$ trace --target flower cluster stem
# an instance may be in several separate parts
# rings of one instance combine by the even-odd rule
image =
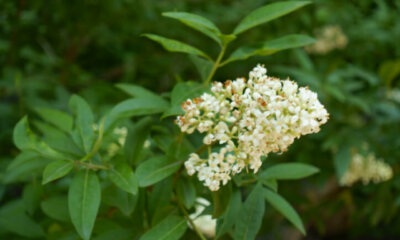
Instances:
[[[221,60],[222,60],[226,50],[227,46],[227,44],[224,44],[221,49],[221,51],[218,56],[217,59],[214,63],[213,67],[208,76],[205,82],[204,81],[204,85],[208,85],[210,82],[216,71],[220,65]]]

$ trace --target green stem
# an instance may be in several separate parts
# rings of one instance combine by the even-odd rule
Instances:
[[[204,85],[208,85],[214,75],[216,71],[220,65],[220,63],[225,53],[227,46],[227,44],[224,44],[221,49],[221,51],[217,59],[214,64],[212,69],[209,75],[204,83]]]
[[[99,128],[99,132],[98,137],[91,151],[79,161],[83,162],[87,160],[90,159],[97,153],[101,146],[104,130],[104,128],[105,118],[103,118],[100,124]]]
[[[185,216],[187,220],[187,222],[188,220],[193,229],[200,238],[200,239],[205,240],[206,240],[206,239],[203,234],[199,231],[194,223],[190,217],[188,213],[182,203],[179,197],[177,198],[178,204],[182,212]]]

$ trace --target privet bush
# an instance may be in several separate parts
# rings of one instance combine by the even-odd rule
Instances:
[[[304,46],[314,42],[313,38],[303,35],[294,34],[238,47],[226,58],[227,46],[247,30],[287,14],[310,3],[302,1],[286,1],[269,4],[253,11],[238,24],[231,34],[223,34],[214,23],[200,16],[184,12],[167,12],[162,15],[177,20],[214,40],[221,47],[217,58],[210,57],[206,52],[182,42],[151,34],[142,35],[159,43],[168,51],[189,54],[196,65],[203,82],[179,82],[172,90],[160,96],[138,85],[126,84],[117,84],[118,88],[132,97],[120,103],[103,116],[93,112],[88,103],[81,96],[73,95],[69,102],[70,113],[48,108],[35,108],[36,115],[23,117],[15,127],[13,135],[14,143],[21,152],[9,165],[3,179],[5,183],[25,182],[22,199],[9,202],[1,209],[0,218],[4,230],[26,237],[56,239],[205,239],[209,237],[216,239],[255,239],[260,229],[264,214],[266,201],[286,218],[302,233],[307,234],[300,217],[292,206],[278,192],[278,180],[296,180],[315,174],[319,169],[303,163],[286,163],[262,168],[262,162],[270,152],[284,152],[295,139],[303,135],[317,132],[328,119],[328,113],[315,94],[306,87],[298,87],[296,82],[275,78],[267,75],[267,70],[261,65],[251,70],[248,77],[212,83],[215,72],[222,66],[257,55],[261,56],[270,55],[282,50]]]

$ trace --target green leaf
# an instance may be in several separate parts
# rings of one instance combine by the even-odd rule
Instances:
[[[135,209],[138,199],[138,194],[134,195],[122,190],[111,183],[109,186],[105,188],[102,192],[102,201],[107,204],[111,206],[116,207],[126,216],[130,216]]]
[[[43,239],[45,234],[41,226],[28,216],[24,211],[24,206],[21,199],[16,201],[11,201],[4,205],[0,209],[0,227],[15,234],[26,237],[31,238],[39,238]]]
[[[187,223],[185,219],[181,217],[175,216],[172,215],[167,217],[153,228],[151,229],[143,235],[140,239],[141,240],[177,240],[181,238],[185,232],[187,228]]]
[[[170,108],[165,112],[164,113],[162,117],[172,116],[182,114],[184,113],[181,107],[181,104],[188,99],[192,99],[192,98],[201,96],[204,92],[208,92],[210,89],[210,87],[196,82],[183,82],[176,84],[171,94],[171,108]]]
[[[260,174],[258,178],[262,180],[268,179],[287,180],[291,180],[304,178],[319,172],[319,169],[313,166],[307,164],[301,163],[281,163],[283,164],[278,164],[270,167],[268,168]]]
[[[51,218],[61,221],[65,222],[69,222],[70,220],[69,214],[68,211],[68,200],[66,196],[60,196],[54,196],[44,200],[41,203],[41,208],[44,213]]]
[[[265,56],[270,55],[283,50],[300,47],[313,43],[316,40],[306,35],[292,34],[293,35],[288,35],[280,38],[271,40],[261,43],[241,47],[234,51],[227,60],[220,64],[224,65],[231,62],[246,59],[252,56]]]
[[[232,185],[229,181],[229,183],[221,188],[217,191],[214,191],[211,193],[213,201],[213,212],[212,216],[213,218],[217,218],[221,216],[225,211],[228,206],[231,199],[232,191]]]
[[[237,219],[236,219],[234,236],[234,240],[254,240],[261,226],[265,208],[264,198],[262,188],[260,184],[257,184],[245,201],[243,206]]]
[[[143,34],[142,36],[146,37],[162,45],[167,51],[174,52],[178,52],[190,54],[199,56],[203,57],[207,59],[212,59],[204,53],[198,49],[194,47],[179,41],[171,39],[152,34]]]
[[[351,159],[351,154],[350,149],[348,145],[342,145],[337,152],[334,157],[334,164],[336,172],[337,178],[338,176],[339,182],[342,179],[346,172],[349,167]]]
[[[47,184],[47,183],[62,177],[68,174],[72,169],[74,165],[75,164],[71,161],[67,161],[59,160],[51,163],[47,165],[45,169],[44,168],[42,184]]]
[[[146,187],[158,182],[162,180],[176,172],[181,166],[182,162],[178,161],[174,161],[166,156],[157,156],[145,161],[137,168],[136,173],[140,188],[141,187]]]
[[[101,191],[100,184],[98,178],[95,173],[88,170],[82,171],[76,174],[71,183],[68,194],[68,203],[69,213],[73,224],[78,233],[82,238],[86,240],[90,239],[92,231],[100,204],[101,195]]]
[[[173,177],[171,176],[161,181],[154,185],[150,197],[148,201],[148,211],[150,216],[152,220],[152,222],[156,220],[155,218],[158,213],[170,203],[173,192]],[[166,217],[164,216],[166,215],[160,217],[162,218],[158,220],[161,220]]]
[[[137,122],[133,127],[129,128],[128,133],[124,147],[124,152],[127,162],[136,165],[139,161],[141,159],[141,155],[144,145],[145,142],[149,135],[151,130],[151,126],[154,122],[152,118],[150,117],[145,117]]]
[[[39,116],[46,121],[52,124],[61,130],[68,133],[73,130],[72,129],[73,125],[73,120],[71,116],[64,112],[57,110],[49,108],[48,108],[39,107],[34,109]]]
[[[109,172],[109,177],[112,182],[120,188],[125,191],[134,195],[136,195],[138,191],[138,182],[132,170],[129,165],[125,164],[120,164],[110,171]]]
[[[196,189],[194,185],[191,180],[184,178],[180,178],[177,182],[177,193],[178,197],[182,200],[184,206],[188,209],[189,209],[194,205],[196,198]]]
[[[35,212],[39,205],[41,198],[43,194],[43,190],[42,186],[38,183],[36,182],[31,182],[33,183],[26,184],[24,187],[22,195],[22,199],[26,210],[28,214],[32,216]]]
[[[245,17],[238,25],[235,29],[233,33],[236,34],[242,33],[247,30],[256,26],[270,21],[285,15],[302,7],[311,3],[312,2],[306,1],[281,1],[279,2],[275,2],[259,8],[255,10]]]
[[[91,151],[95,136],[93,127],[94,123],[94,117],[91,109],[87,102],[84,99],[77,95],[73,95],[70,99],[69,105],[71,110],[74,114],[76,118],[76,127],[78,131],[80,137],[82,141],[84,152],[88,153]]]
[[[135,116],[139,116],[153,114],[161,113],[166,110],[169,106],[167,102],[163,99],[158,99],[132,98],[134,99],[129,99],[122,102],[116,105],[111,111],[110,116],[116,118],[127,118]]]
[[[234,224],[237,219],[238,219],[239,215],[242,205],[241,194],[239,190],[233,192],[231,199],[225,213],[222,218],[218,219],[217,224],[216,235],[218,239],[220,237],[229,230]]]
[[[302,222],[298,214],[297,213],[289,203],[282,197],[278,194],[268,189],[263,189],[264,191],[264,195],[267,201],[278,211],[283,215],[299,230],[305,235],[305,230]]]
[[[120,83],[115,86],[128,94],[132,97],[146,99],[154,99],[161,102],[163,101],[167,104],[168,104],[166,100],[158,95],[147,89],[140,86],[134,84]]]
[[[276,179],[260,179],[260,180],[262,183],[264,185],[275,192],[279,191],[278,190],[278,181],[277,183]]]
[[[218,28],[214,23],[207,19],[201,16],[190,13],[184,12],[166,12],[162,14],[163,16],[179,20],[179,21],[188,26],[206,35],[217,42],[220,45],[222,45],[221,39],[218,36],[222,34]]]

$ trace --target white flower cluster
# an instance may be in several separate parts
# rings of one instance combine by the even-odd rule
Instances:
[[[316,30],[317,40],[314,44],[305,47],[305,50],[309,53],[322,54],[326,54],[331,51],[335,49],[343,49],[347,46],[348,40],[347,36],[343,33],[341,27],[336,25],[329,25],[321,29]]]
[[[224,185],[231,179],[231,175],[239,174],[244,168],[250,168],[256,173],[262,163],[260,158],[271,152],[286,151],[289,145],[293,143],[294,139],[306,134],[314,133],[320,131],[320,125],[325,123],[328,119],[328,113],[324,107],[319,101],[316,94],[307,88],[299,87],[296,83],[289,80],[282,80],[265,75],[268,70],[259,65],[250,72],[248,81],[242,77],[234,81],[227,80],[224,84],[218,82],[213,83],[210,94],[204,93],[201,97],[186,101],[181,105],[186,114],[177,118],[177,123],[182,131],[190,134],[197,130],[205,135],[203,143],[211,146],[217,144],[221,145],[217,152],[210,152],[207,159],[203,159],[196,153],[191,154],[185,165],[189,175],[193,175],[197,172],[199,180],[204,181],[204,185],[215,191],[219,189],[220,185]]]
[[[351,186],[356,182],[360,180],[362,181],[364,185],[365,185],[372,181],[372,182],[377,183],[381,182],[386,181],[392,178],[393,172],[391,167],[380,159],[376,159],[374,153],[370,153],[366,156],[363,155],[355,151],[352,156],[349,168],[348,169],[340,181],[341,185],[347,186]]]

